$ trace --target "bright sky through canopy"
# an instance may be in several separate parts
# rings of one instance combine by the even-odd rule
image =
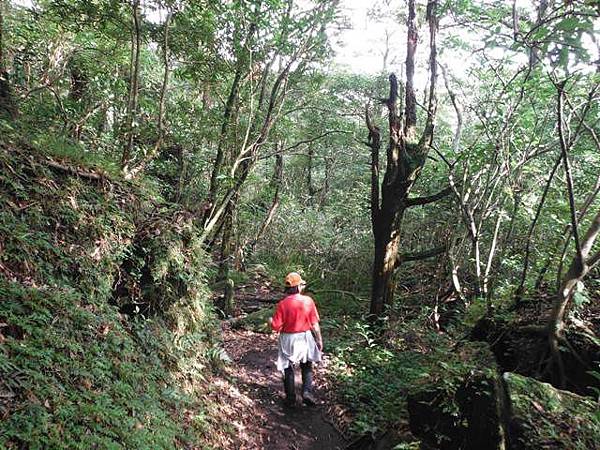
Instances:
[[[355,73],[374,74],[382,71],[402,74],[405,56],[406,40],[405,17],[406,0],[341,0],[340,4],[343,26],[333,32],[332,44],[335,54],[331,63],[332,67]],[[445,65],[454,76],[464,79],[473,60],[470,53],[445,48],[440,56],[440,62]],[[417,65],[426,62],[429,49],[425,30],[421,28],[418,48]],[[453,33],[466,42],[476,45],[477,36],[466,27],[453,28]],[[531,0],[516,0],[516,7],[531,14],[535,12],[535,3]],[[485,50],[490,59],[501,59],[506,57],[506,49],[489,47]],[[145,12],[150,21],[157,23],[163,22],[165,15],[159,10],[151,9]],[[594,44],[588,36],[583,36],[582,45],[593,52]],[[30,8],[34,2],[30,0],[10,0],[14,4]],[[512,55],[518,59],[512,63],[523,64],[527,61],[526,54]],[[507,6],[512,7],[513,0],[505,0]],[[444,33],[441,29],[440,42],[444,40]],[[423,6],[426,2],[417,0],[417,4]],[[600,28],[600,24],[597,19],[595,28]],[[301,5],[304,0],[297,0]],[[417,85],[421,80],[417,77]]]

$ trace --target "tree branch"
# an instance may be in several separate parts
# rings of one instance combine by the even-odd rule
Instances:
[[[92,180],[98,181],[102,181],[105,177],[103,175],[98,173],[85,171],[77,167],[61,164],[49,158],[44,162],[52,168],[80,177]]]
[[[521,301],[527,276],[533,233],[542,210],[554,176],[563,158],[563,154],[562,153],[556,161],[550,173],[542,194],[542,196],[537,206],[534,217],[529,227],[526,243],[524,260],[520,283],[515,293],[515,299],[518,304]]]
[[[430,46],[429,69],[430,73],[429,86],[429,94],[426,123],[419,141],[419,147],[424,154],[433,141],[434,125],[437,109],[436,85],[437,81],[437,41],[436,39],[438,27],[437,6],[437,0],[428,0],[427,7],[427,21],[429,25],[430,39]]]
[[[426,259],[440,255],[446,253],[448,250],[448,246],[444,245],[430,249],[425,251],[407,254],[403,253],[398,254],[396,261],[395,268],[399,267],[404,262],[414,261]]]
[[[330,130],[311,138],[299,141],[285,148],[281,153],[285,153],[301,145],[311,143],[332,134],[340,133],[345,134],[351,133],[350,131],[344,130]]]
[[[600,251],[598,252],[588,260],[587,264],[591,270],[599,261],[600,263]]]
[[[408,0],[409,10],[407,22],[407,53],[405,66],[406,70],[405,110],[404,134],[409,141],[413,141],[416,135],[416,124],[417,120],[416,107],[416,97],[414,87],[415,57],[418,39],[418,34],[416,22],[416,9],[414,0]]]
[[[406,198],[405,202],[405,206],[408,207],[423,205],[435,202],[451,194],[454,190],[450,186],[433,195],[421,197]]]
[[[378,127],[374,125],[367,105],[365,109],[365,121],[369,132],[367,145],[371,148],[371,215],[373,227],[376,224],[380,210],[380,199],[379,176],[379,155],[381,143],[380,142],[381,135]]]
[[[446,69],[443,65],[439,64],[439,65],[442,70],[443,77],[446,89],[453,105],[456,115],[457,120],[457,124],[452,143],[452,147],[456,156],[459,150],[460,144],[460,140],[462,132],[462,127],[463,123],[462,112],[456,98],[456,94],[454,92],[451,88],[449,82]],[[439,155],[439,151],[435,150],[437,151]]]

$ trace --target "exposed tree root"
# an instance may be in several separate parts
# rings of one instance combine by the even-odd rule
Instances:
[[[555,366],[558,370],[558,379],[556,385],[560,388],[565,388],[567,379],[565,370],[564,363],[562,356],[560,352],[559,344],[560,336],[555,332],[551,332],[549,336],[549,345],[551,356],[551,361],[548,365],[549,370]],[[556,380],[552,375],[556,374],[552,371],[550,372],[552,380]]]

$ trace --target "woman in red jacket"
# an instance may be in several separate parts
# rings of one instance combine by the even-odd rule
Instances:
[[[285,290],[286,296],[278,304],[274,316],[269,320],[273,330],[280,333],[278,349],[277,368],[284,373],[284,386],[286,397],[286,403],[294,405],[296,401],[295,389],[294,364],[300,364],[302,376],[302,398],[305,404],[314,405],[316,401],[312,393],[312,362],[321,362],[321,355],[323,344],[319,323],[319,315],[314,302],[311,297],[302,294],[306,284],[299,274],[291,271],[285,278]]]

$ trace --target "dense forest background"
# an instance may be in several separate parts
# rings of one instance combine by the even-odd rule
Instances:
[[[238,448],[242,438],[218,419],[224,401],[209,388],[227,369],[218,320],[259,333],[271,309],[249,310],[247,298],[277,297],[283,276],[292,269],[303,274],[320,307],[331,361],[322,374],[329,388],[332,420],[354,448],[583,448],[598,446],[600,370],[600,280],[599,276],[600,190],[600,6],[594,1],[417,0],[372,2],[365,19],[378,38],[366,55],[352,54],[350,2],[274,0],[188,1],[44,0],[29,2],[0,1],[0,184],[2,197],[0,227],[0,446],[11,448],[85,447],[170,448]],[[555,388],[571,390],[566,399],[557,401]],[[471,408],[487,411],[478,422]],[[527,424],[518,428],[507,414]],[[509,396],[510,414],[500,399]]]

